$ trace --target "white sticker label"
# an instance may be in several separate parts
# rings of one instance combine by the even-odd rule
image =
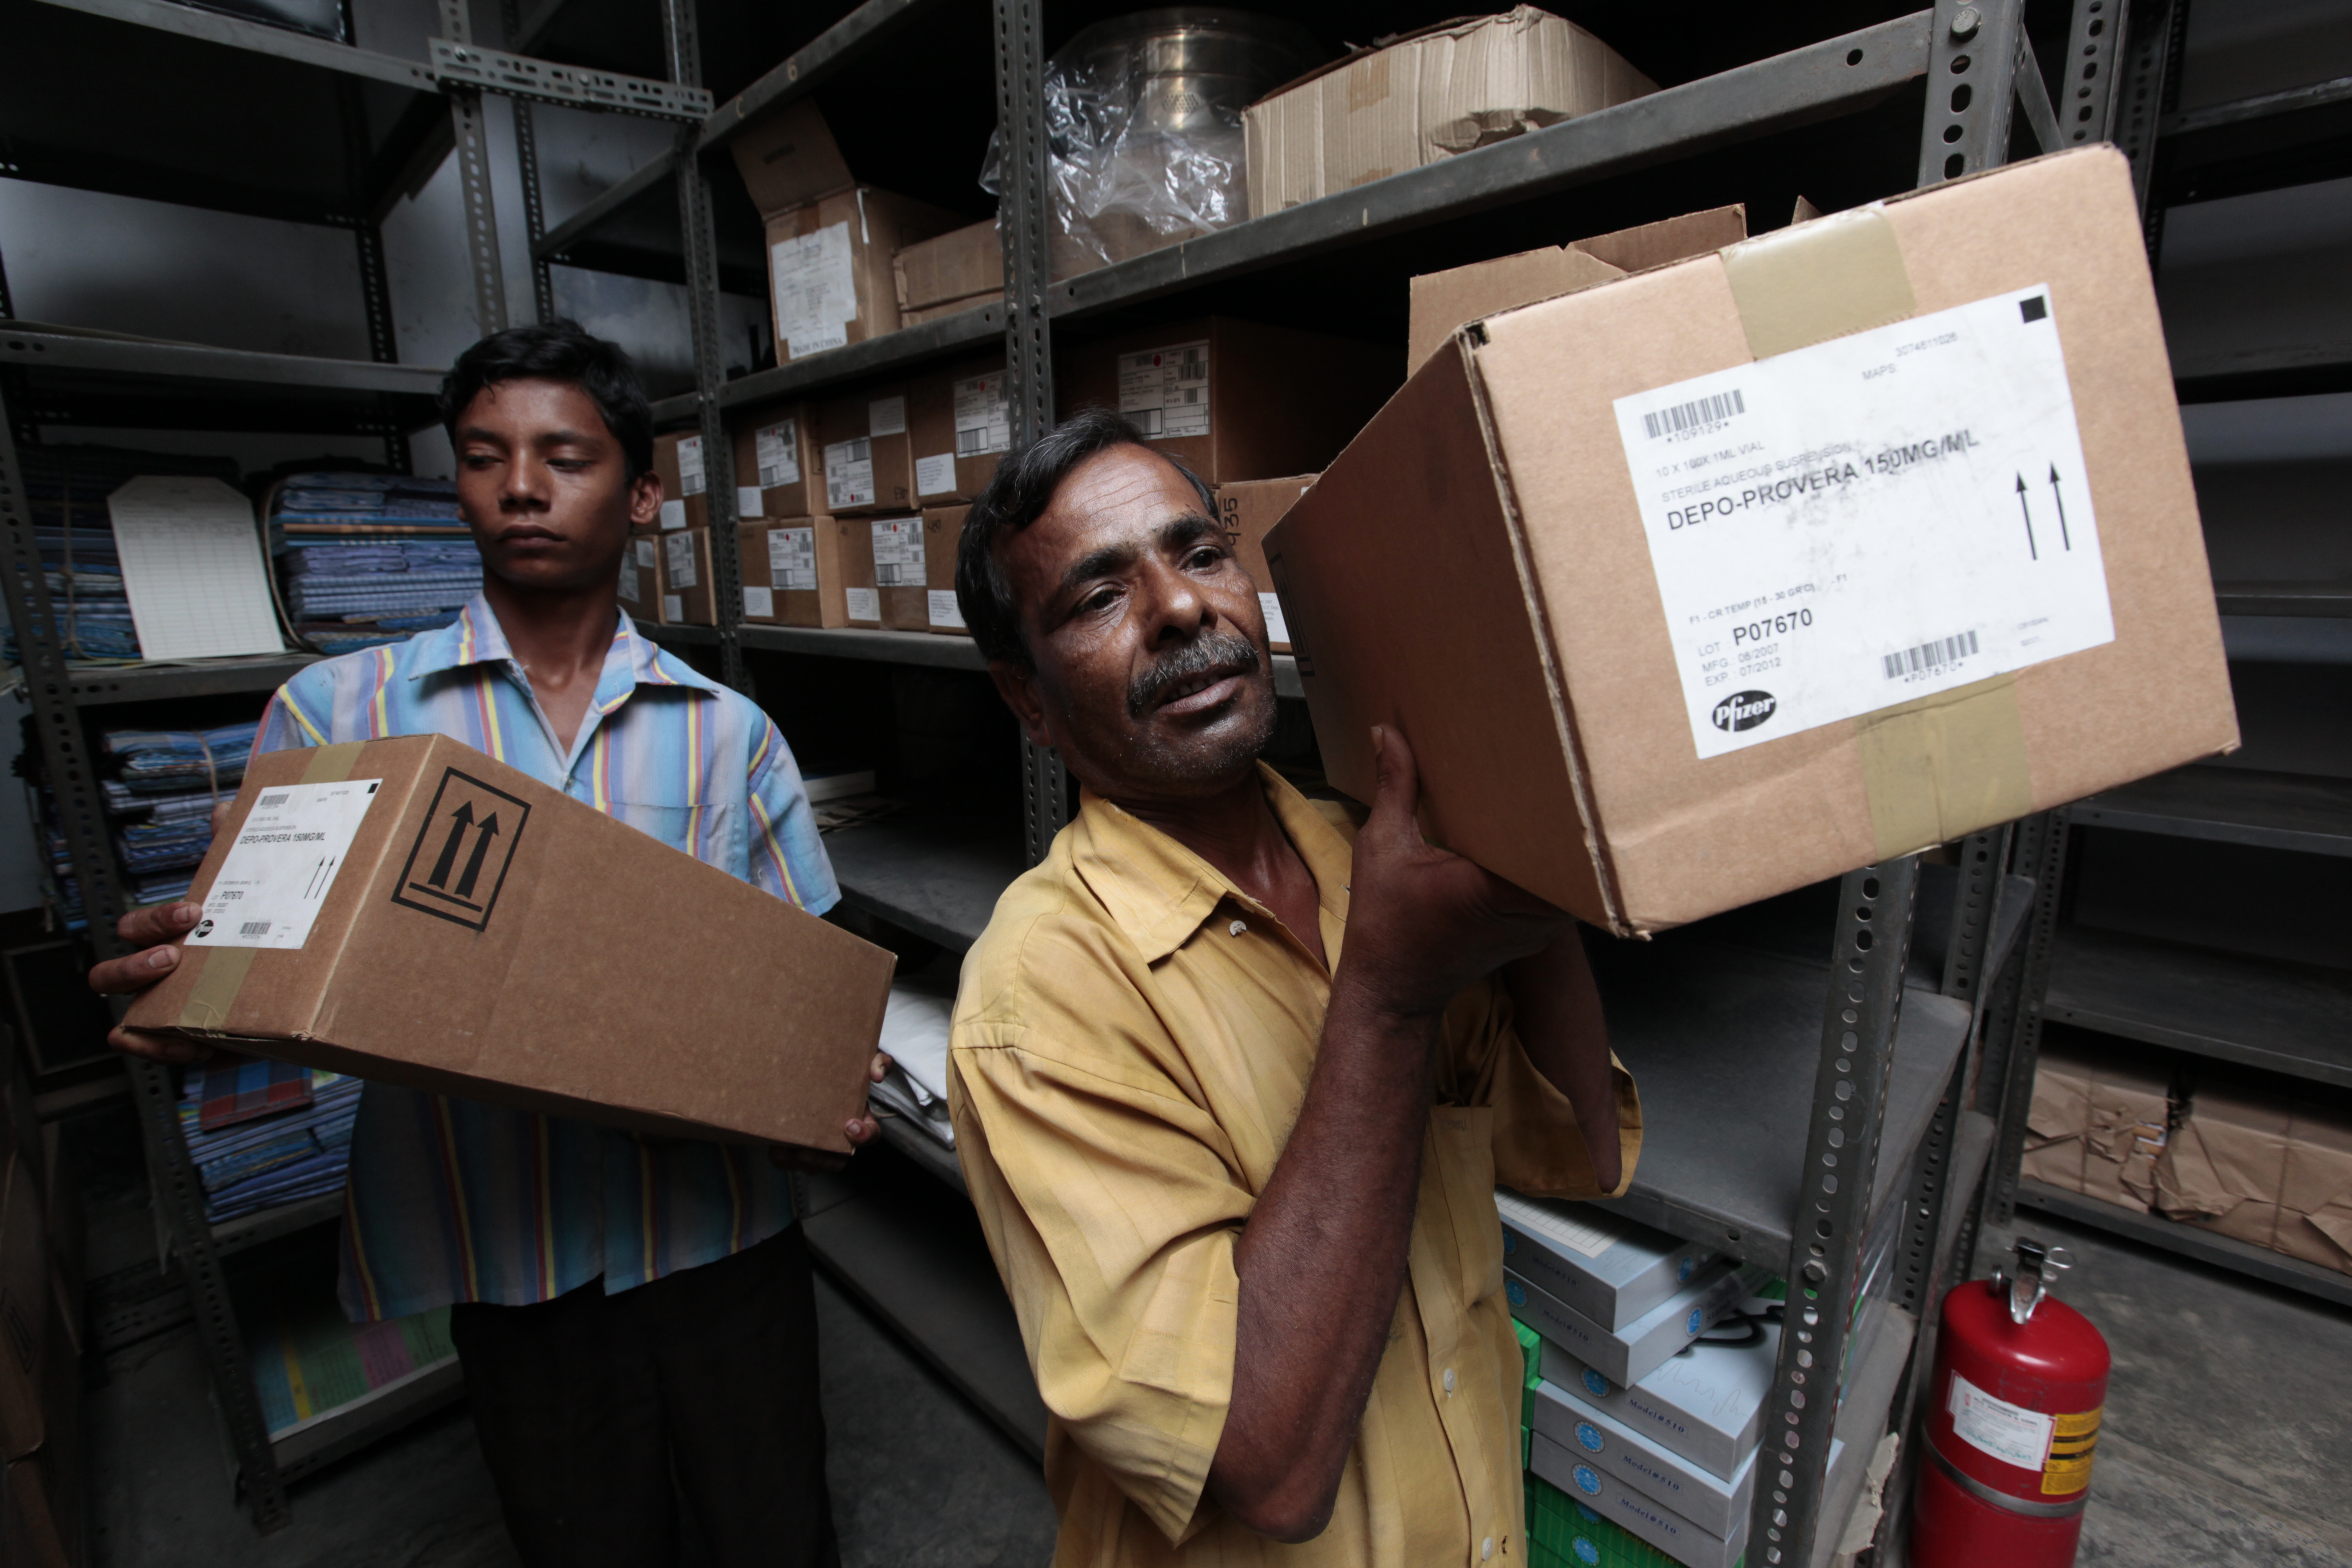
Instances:
[[[826,446],[824,450],[828,506],[836,510],[856,505],[871,505],[875,500],[875,481],[869,438],[856,438]]]
[[[916,486],[919,495],[929,496],[952,493],[956,489],[955,457],[951,452],[918,458],[915,466]]]
[[[877,590],[871,588],[851,587],[845,590],[848,619],[877,622],[880,617],[880,606]]]
[[[1001,370],[982,376],[959,380],[952,384],[957,458],[970,458],[1010,451],[1010,416],[1006,373]]]
[[[845,222],[824,226],[814,233],[780,241],[771,247],[772,287],[777,335],[786,341],[788,355],[796,358],[846,345],[846,324],[858,317],[849,228]]]
[[[773,592],[770,587],[746,585],[742,590],[745,617],[752,619],[770,620],[774,618]]]
[[[767,536],[771,583],[781,591],[814,591],[818,585],[817,580],[814,526],[776,529]]]
[[[875,437],[905,434],[907,426],[905,396],[900,395],[869,402],[869,437]]]
[[[661,504],[659,513],[659,525],[665,531],[687,527],[686,510],[683,500],[665,500]]]
[[[800,483],[802,479],[797,436],[796,420],[788,418],[756,430],[754,439],[755,459],[760,485],[765,489]]]
[[[302,947],[344,861],[358,827],[382,780],[352,780],[330,784],[294,784],[263,789],[245,820],[205,900],[203,917],[186,939],[190,945],[281,949]]]
[[[1278,597],[1276,594],[1261,592],[1258,596],[1269,642],[1287,645],[1290,639]]]
[[[620,565],[618,582],[618,598],[633,605],[640,602],[642,591],[635,552],[625,551]]]
[[[737,490],[737,512],[739,518],[754,518],[762,515],[763,504],[761,489],[756,486],[738,486]]]
[[[676,590],[693,588],[698,584],[694,536],[690,533],[682,533],[666,539],[667,587]]]
[[[1203,340],[1118,357],[1118,409],[1150,440],[1207,436],[1210,432],[1209,343]]]
[[[2007,1402],[1977,1387],[1957,1373],[1953,1373],[1947,1404],[1958,1437],[1995,1459],[2022,1469],[2040,1472],[2045,1461],[2054,1430],[2054,1417]]]
[[[684,624],[682,597],[675,594],[664,594],[662,597],[663,617],[666,624],[676,625]]]
[[[961,613],[955,591],[947,589],[932,589],[928,591],[928,623],[933,627],[961,631],[968,629]]]
[[[1616,400],[1615,405],[1699,756],[1708,758],[2108,643],[2114,637],[2108,593],[2066,371],[2047,286],[2034,286]]]
[[[871,525],[877,587],[921,586],[927,582],[922,522],[919,517],[875,521]]]
[[[680,473],[682,495],[688,497],[705,493],[706,479],[701,436],[682,438],[676,450]]]

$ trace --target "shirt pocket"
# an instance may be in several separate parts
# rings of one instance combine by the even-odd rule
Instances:
[[[607,814],[682,852],[740,876],[743,860],[741,808],[733,803],[679,803],[615,801],[609,805]]]
[[[1460,1300],[1468,1306],[1500,1293],[1503,1286],[1503,1258],[1500,1223],[1494,1198],[1493,1110],[1486,1107],[1439,1107],[1432,1109],[1433,1153],[1436,1162],[1440,1197],[1451,1224],[1454,1282]]]

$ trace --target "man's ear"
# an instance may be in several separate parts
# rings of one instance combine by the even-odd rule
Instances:
[[[995,687],[1033,742],[1049,748],[1055,745],[1034,670],[1022,668],[1008,660],[997,659],[989,662],[988,670]]]
[[[632,481],[629,495],[629,517],[633,528],[644,528],[651,526],[658,515],[664,497],[663,482],[657,471],[649,469]]]

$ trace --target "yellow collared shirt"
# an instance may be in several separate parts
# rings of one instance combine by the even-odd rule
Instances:
[[[1494,980],[1465,992],[1448,1011],[1410,1247],[1408,1279],[1328,1529],[1312,1542],[1279,1544],[1227,1518],[1203,1493],[1231,1395],[1238,1290],[1234,1247],[1302,1106],[1328,1005],[1330,974],[1256,901],[1168,836],[1089,793],[1044,863],[1012,885],[965,963],[951,1037],[950,1094],[960,1159],[1050,1414],[1046,1475],[1061,1517],[1056,1568],[1261,1563],[1482,1568],[1524,1561],[1518,1418],[1522,1363],[1505,1304],[1495,1184],[1562,1196],[1598,1194],[1570,1102],[1537,1072],[1513,1029],[1507,993]],[[1318,882],[1323,949],[1336,964],[1346,931],[1350,833],[1262,766],[1267,800]],[[1614,1073],[1626,1180],[1641,1145],[1639,1099],[1621,1065]]]

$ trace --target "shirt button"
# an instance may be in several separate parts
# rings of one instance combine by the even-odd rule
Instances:
[[[1445,1391],[1449,1395],[1455,1391],[1456,1384],[1456,1374],[1454,1369],[1445,1369],[1443,1374],[1443,1385]]]
[[[1234,920],[1229,926],[1229,934],[1236,937],[1244,934],[1248,929],[1244,921],[1238,920]]]
[[[1492,1536],[1485,1538],[1482,1542],[1481,1552],[1481,1562],[1491,1559],[1494,1552],[1494,1542]]]

